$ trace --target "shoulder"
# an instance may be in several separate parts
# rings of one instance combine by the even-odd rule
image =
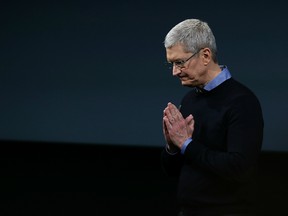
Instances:
[[[225,93],[226,96],[232,99],[246,98],[250,98],[254,100],[258,101],[258,99],[254,92],[248,87],[244,84],[232,78],[231,78],[227,80],[222,84],[222,92]]]
[[[230,111],[233,113],[242,113],[246,115],[258,117],[262,118],[262,111],[260,102],[258,98],[252,90],[242,83],[231,78],[230,80],[227,80],[227,92],[226,96],[228,100],[226,101],[226,105],[230,107]]]

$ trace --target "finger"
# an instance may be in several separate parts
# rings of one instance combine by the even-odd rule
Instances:
[[[192,136],[193,135],[194,127],[195,122],[193,116],[190,114],[185,120],[185,121],[187,125],[187,132],[189,136]]]
[[[169,102],[168,105],[169,108],[172,109],[174,110],[172,111],[179,112],[178,106],[177,108],[173,103]]]
[[[193,120],[194,122],[194,118],[192,114],[190,114],[188,117],[186,117],[185,121],[187,122],[185,123],[189,125]]]
[[[165,121],[163,119],[163,134],[166,136],[168,133],[167,127]]]
[[[163,128],[166,132],[167,130],[167,125],[166,124],[167,120],[167,116],[164,116],[162,122]],[[169,123],[169,120],[168,121]]]
[[[166,107],[163,111],[163,117],[166,116],[167,109]]]
[[[163,121],[163,122],[165,126],[164,126],[167,131],[171,130],[172,129],[172,125],[171,122],[167,116],[164,116]]]
[[[170,122],[174,122],[175,118],[175,116],[173,116],[171,112],[171,109],[168,105],[164,110],[164,116],[166,116]]]
[[[189,128],[194,127],[195,121],[193,116],[191,115],[187,116],[189,117],[188,120],[188,126],[191,127]]]
[[[172,116],[175,117],[177,114],[176,110],[177,112],[178,110],[175,105],[170,102],[168,103],[168,107],[170,111]]]
[[[169,102],[168,105],[168,107],[173,118],[177,120],[179,120],[183,119],[182,115],[177,107],[173,104]]]

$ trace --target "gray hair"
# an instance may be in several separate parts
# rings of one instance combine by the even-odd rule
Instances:
[[[165,38],[164,44],[165,48],[169,48],[175,45],[179,44],[183,44],[185,51],[195,53],[202,48],[209,48],[212,53],[212,57],[215,62],[217,62],[217,50],[216,41],[212,31],[206,22],[202,21],[198,19],[186,19],[175,26],[169,31]]]

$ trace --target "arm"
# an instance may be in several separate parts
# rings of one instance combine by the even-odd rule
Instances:
[[[249,180],[257,167],[257,163],[261,148],[263,133],[263,125],[262,112],[258,101],[253,97],[239,97],[237,100],[233,101],[233,104],[227,112],[225,117],[226,135],[226,151],[213,150],[196,138],[187,146],[184,156],[186,163],[204,169],[217,175],[229,181],[244,181]]]

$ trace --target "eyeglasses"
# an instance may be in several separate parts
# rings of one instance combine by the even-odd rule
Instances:
[[[167,62],[169,70],[170,69],[174,68],[172,67],[174,66],[180,68],[178,69],[182,69],[185,68],[184,64],[194,57],[196,54],[200,52],[203,48],[200,49],[192,55],[187,59],[185,60],[181,60],[173,62]]]

